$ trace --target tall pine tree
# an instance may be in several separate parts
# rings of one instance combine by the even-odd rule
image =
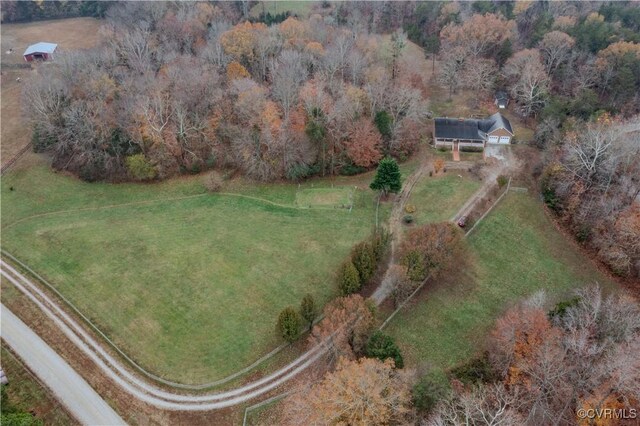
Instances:
[[[371,189],[379,191],[384,195],[390,192],[395,193],[399,192],[401,188],[401,174],[397,163],[393,158],[387,157],[380,161],[375,178],[370,185]]]

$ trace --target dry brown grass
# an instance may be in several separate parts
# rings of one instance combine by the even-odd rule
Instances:
[[[96,45],[98,41],[98,29],[102,22],[92,18],[74,18],[68,19],[15,24],[3,24],[1,28],[1,60],[3,64],[16,64],[25,63],[22,54],[29,45],[41,41],[45,41],[57,43],[60,50],[82,49],[91,47]],[[1,125],[0,138],[0,156],[2,164],[6,163],[23,147],[29,142],[31,131],[25,124],[21,100],[22,96],[22,88],[37,71],[29,69],[5,69],[2,72],[0,83]],[[5,53],[11,48],[15,51],[11,54]],[[21,78],[21,82],[16,81],[17,77]]]

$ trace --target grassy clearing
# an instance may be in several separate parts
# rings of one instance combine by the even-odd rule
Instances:
[[[319,188],[315,189],[303,189],[296,192],[296,205],[300,207],[305,207],[309,208],[314,207],[324,207],[343,208],[351,205],[353,193],[350,188]]]
[[[1,24],[0,51],[2,64],[24,64],[22,54],[29,45],[41,41],[45,41],[57,43],[60,50],[68,50],[88,48],[96,45],[98,40],[98,29],[102,22],[92,18],[75,18],[69,19],[13,24]],[[0,85],[0,97],[2,126],[0,132],[1,141],[0,152],[3,164],[11,158],[24,146],[29,142],[31,134],[29,127],[25,125],[22,115],[22,88],[37,71],[29,69],[3,69],[3,74]],[[10,49],[15,51],[10,54],[5,53]],[[19,76],[23,81],[15,81]],[[42,66],[50,66],[49,63]]]
[[[250,185],[246,182],[229,182],[224,191],[241,195],[207,194],[200,176],[177,179],[158,184],[89,184],[50,171],[42,164],[8,172],[2,179],[3,225],[3,247],[44,275],[82,311],[89,315],[114,341],[149,370],[178,381],[203,382],[223,377],[251,363],[280,343],[274,332],[274,320],[286,305],[298,305],[305,293],[312,293],[321,305],[336,294],[333,274],[354,243],[369,235],[374,222],[375,194],[365,186],[363,176],[312,180],[300,188],[293,184]],[[353,192],[356,203],[353,211],[330,208],[297,208],[297,192],[320,203],[331,203]],[[381,218],[387,218],[391,203],[382,205]]]
[[[9,380],[6,390],[9,402],[12,407],[22,412],[31,412],[46,425],[74,425],[78,423],[71,417],[67,413],[61,405],[51,394],[49,390],[42,385],[16,357],[3,346],[1,350],[2,367]]]
[[[318,2],[297,0],[299,1],[260,1],[252,7],[249,13],[251,17],[257,18],[262,13],[270,13],[273,15],[289,11],[291,15],[295,15],[301,18],[307,18],[312,9]]]
[[[526,194],[510,193],[473,233],[468,240],[470,248],[467,262],[461,263],[459,270],[433,284],[422,294],[421,298],[403,311],[392,321],[387,331],[396,338],[409,365],[427,365],[441,371],[467,360],[485,348],[486,337],[496,318],[512,303],[543,289],[555,300],[565,297],[576,287],[597,281],[606,288],[613,288],[614,284],[593,267],[555,228],[543,212],[540,202]]]
[[[472,178],[466,173],[457,171],[453,171],[445,174],[440,174],[433,177],[426,175],[416,184],[407,203],[416,207],[416,212],[412,214],[415,220],[418,225],[432,222],[445,221],[450,219],[464,203],[481,185],[480,181]]]

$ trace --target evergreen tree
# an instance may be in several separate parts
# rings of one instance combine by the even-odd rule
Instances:
[[[302,300],[300,310],[300,315],[304,321],[306,321],[311,329],[311,327],[317,315],[317,310],[313,296],[307,293]]]
[[[338,279],[339,286],[341,291],[343,295],[348,295],[356,292],[360,289],[361,285],[359,274],[352,261],[348,260],[340,267]]]
[[[375,331],[371,336],[367,344],[365,352],[367,357],[380,359],[382,361],[390,358],[394,360],[396,368],[403,368],[403,358],[399,349],[391,337],[379,331]]]
[[[296,340],[300,327],[301,319],[297,311],[292,307],[286,307],[280,314],[278,318],[277,327],[278,332],[280,333],[284,340],[290,343]]]
[[[385,139],[389,139],[391,136],[391,128],[392,118],[390,114],[383,110],[384,111],[378,111],[375,116],[374,121],[376,126],[380,133]]]
[[[378,167],[376,175],[373,181],[370,185],[371,189],[379,191],[383,194],[386,194],[390,192],[396,193],[400,191],[401,187],[401,174],[397,162],[393,159],[388,157],[381,160]]]
[[[358,272],[360,279],[360,283],[363,284],[367,283],[372,277],[376,267],[376,259],[371,245],[366,242],[362,242],[353,247],[351,256],[352,262]]]

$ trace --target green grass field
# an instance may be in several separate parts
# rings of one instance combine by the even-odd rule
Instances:
[[[250,16],[256,18],[264,11],[266,13],[270,13],[273,15],[289,11],[291,15],[296,15],[302,18],[307,18],[313,6],[319,2],[309,1],[297,0],[299,1],[260,1],[251,8],[250,12]]]
[[[296,205],[300,207],[312,208],[313,207],[320,207],[347,208],[352,204],[353,193],[351,188],[320,188],[302,189],[296,193]]]
[[[613,288],[613,284],[596,270],[554,227],[543,211],[540,203],[528,194],[510,193],[469,237],[469,259],[458,271],[424,290],[417,300],[405,308],[390,324],[387,330],[398,342],[409,365],[426,365],[441,371],[466,361],[485,348],[487,334],[500,314],[515,302],[543,289],[555,300],[568,296],[574,288],[597,281],[606,288]]]
[[[252,185],[245,182],[231,182],[223,190],[237,195],[207,194],[199,176],[146,185],[87,183],[49,171],[43,164],[7,173],[2,180],[2,247],[28,264],[50,281],[83,312],[99,325],[121,348],[151,371],[173,380],[192,382],[205,382],[223,377],[248,365],[280,343],[274,331],[277,315],[287,305],[298,305],[306,293],[312,293],[321,305],[337,294],[333,274],[354,243],[370,234],[374,222],[375,196],[364,184],[365,177],[313,180],[300,187],[294,184]],[[354,210],[334,208],[332,203],[353,191],[355,202]],[[317,201],[321,208],[297,208],[296,203],[298,193]],[[388,217],[390,203],[382,207],[382,218]]]
[[[465,202],[480,186],[481,182],[464,174],[459,175],[458,171],[452,171],[445,174],[441,174],[433,177],[427,175],[423,176],[418,183],[414,186],[407,204],[415,207],[417,211],[413,214],[415,221],[418,225],[432,222],[445,221],[450,219]]]

